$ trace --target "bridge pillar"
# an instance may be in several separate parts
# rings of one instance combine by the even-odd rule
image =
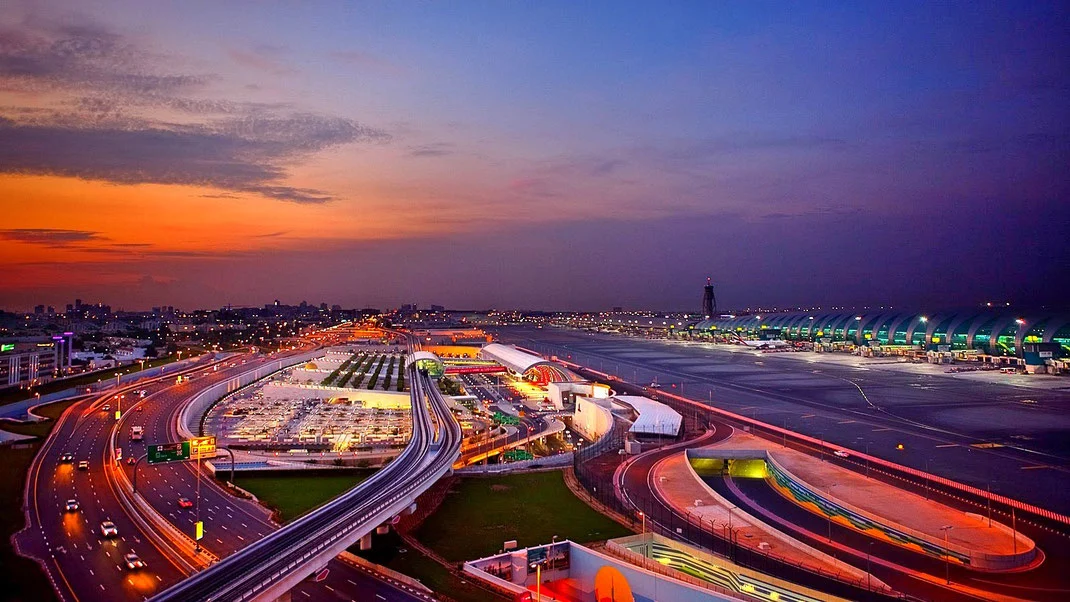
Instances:
[[[409,506],[405,509],[404,513],[407,515],[411,515],[412,514],[416,511],[417,507],[415,502]]]
[[[382,524],[377,527],[375,533],[381,535],[389,533],[390,528],[389,524]]]
[[[372,537],[370,533],[361,537],[359,544],[359,549],[363,551],[371,549],[372,545]]]

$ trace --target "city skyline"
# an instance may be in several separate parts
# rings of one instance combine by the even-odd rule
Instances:
[[[1070,283],[1058,259],[1070,214],[1067,198],[1067,117],[1065,8],[1035,3],[826,7],[819,4],[775,5],[639,4],[543,5],[326,4],[302,7],[201,4],[180,9],[152,3],[106,2],[77,4],[17,2],[0,20],[0,189],[5,217],[0,235],[0,308],[63,305],[78,296],[132,309],[263,304],[289,287],[300,298],[354,306],[390,307],[423,299],[450,307],[575,309],[638,308],[697,309],[696,288],[712,274],[722,307],[821,305],[965,306],[1000,299],[1027,306],[1065,303]]]

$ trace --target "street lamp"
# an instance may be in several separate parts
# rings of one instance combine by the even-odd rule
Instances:
[[[530,567],[536,569],[536,601],[541,602],[541,566],[546,562],[546,558],[542,560],[531,564]]]
[[[946,584],[950,585],[950,580],[949,565],[950,561],[949,554],[949,546],[948,539],[949,531],[954,527],[951,525],[946,525],[939,528],[944,532],[945,548],[945,568]]]

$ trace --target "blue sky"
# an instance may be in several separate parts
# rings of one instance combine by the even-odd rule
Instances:
[[[705,275],[713,275],[728,305],[912,304],[963,305],[999,298],[1026,304],[1065,304],[1069,277],[1060,256],[1070,215],[1067,200],[1068,23],[1065,4],[1032,2],[912,3],[622,2],[162,3],[142,2],[18,2],[0,17],[0,194],[7,218],[0,230],[0,260],[11,267],[0,279],[0,306],[23,307],[82,296],[119,306],[253,304],[290,293],[307,299],[386,307],[412,301],[469,307],[510,306],[592,309],[608,306],[692,308]],[[382,274],[373,288],[335,275],[345,271]]]

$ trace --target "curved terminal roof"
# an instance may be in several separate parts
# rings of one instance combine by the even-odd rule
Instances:
[[[617,395],[613,399],[631,407],[637,412],[638,416],[629,431],[634,433],[669,436],[676,436],[679,432],[681,426],[682,418],[680,414],[667,405],[645,397],[635,396]]]
[[[479,352],[479,357],[497,362],[517,374],[524,374],[529,371],[540,366],[547,366],[565,374],[565,370],[562,366],[538,356],[523,351],[513,346],[496,343],[491,343],[484,346]]]
[[[1070,314],[1028,312],[1019,314],[1004,310],[978,308],[970,310],[945,311],[926,314],[889,309],[868,310],[860,312],[830,312],[822,311],[760,314],[704,320],[693,325],[689,330],[708,334],[737,333],[743,336],[756,336],[768,331],[779,331],[782,338],[789,340],[816,340],[827,338],[833,341],[850,341],[862,346],[876,340],[883,345],[948,345],[952,349],[977,349],[996,355],[1020,353],[1023,343],[1056,342],[1070,352]]]
[[[431,372],[435,372],[439,375],[444,374],[444,364],[440,358],[433,353],[426,351],[416,351],[410,355],[407,359],[406,365],[415,362],[419,368],[429,368]],[[428,366],[420,365],[430,362],[433,366]]]

